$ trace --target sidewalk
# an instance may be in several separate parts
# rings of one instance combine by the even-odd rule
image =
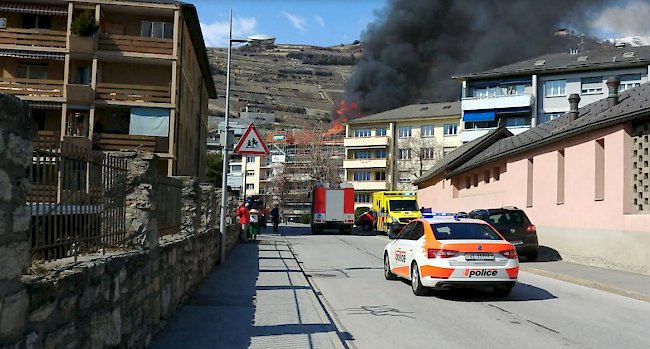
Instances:
[[[155,349],[184,348],[344,348],[336,329],[329,319],[283,237],[271,235],[262,235],[257,243],[240,243],[228,257],[227,261],[215,269],[159,335],[154,338],[150,347]]]
[[[622,271],[588,266],[561,261],[551,261],[547,262],[520,263],[520,271],[532,273],[597,289],[645,301],[650,302],[650,276]]]

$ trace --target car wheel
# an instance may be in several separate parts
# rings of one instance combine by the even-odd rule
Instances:
[[[524,255],[526,257],[526,261],[531,262],[533,262],[537,260],[538,256],[538,251],[536,250],[537,251],[530,252]]]
[[[372,230],[372,225],[368,222],[364,222],[362,225],[362,230],[364,231],[368,231]]]
[[[413,293],[418,296],[423,296],[428,294],[429,290],[426,286],[425,288],[421,283],[420,275],[419,274],[419,269],[416,262],[413,262],[411,266],[411,282]]]
[[[397,275],[396,275],[391,271],[389,258],[387,253],[386,255],[385,253],[384,260],[384,271],[385,279],[388,280],[395,280],[397,279]]]
[[[511,292],[513,287],[507,286],[503,287],[494,287],[493,290],[494,295],[498,297],[504,297],[508,296]]]

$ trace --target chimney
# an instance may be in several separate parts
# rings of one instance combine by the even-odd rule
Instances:
[[[570,121],[574,121],[578,118],[579,110],[578,106],[581,99],[579,95],[574,93],[569,96],[570,111],[569,112],[570,117]]]
[[[620,78],[617,76],[610,76],[607,81],[606,84],[608,88],[609,92],[608,99],[608,108],[611,108],[615,106],[619,103],[619,96],[618,92],[620,83]]]

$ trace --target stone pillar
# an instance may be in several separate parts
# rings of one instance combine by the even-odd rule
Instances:
[[[194,177],[184,176],[177,176],[173,178],[183,181],[182,198],[182,214],[181,233],[188,234],[193,234],[198,233],[201,223],[201,192],[200,183],[198,179]]]
[[[214,185],[205,183],[200,185],[201,193],[201,218],[199,231],[200,233],[207,232],[212,232],[216,230],[217,224],[217,212],[221,212],[218,209],[220,202],[216,202],[215,190]]]
[[[30,264],[30,246],[28,236],[28,230],[30,225],[31,213],[25,204],[26,196],[31,190],[31,182],[26,170],[31,163],[33,148],[33,140],[36,135],[37,127],[33,121],[30,108],[27,104],[12,96],[0,94],[0,347],[22,339],[24,334],[26,308],[28,304],[28,296],[20,279]]]
[[[159,229],[158,229],[156,192],[158,156],[152,153],[130,152],[111,152],[110,155],[120,158],[127,158],[128,164],[126,206],[126,215],[127,231],[134,246],[144,249],[152,249],[159,245]]]

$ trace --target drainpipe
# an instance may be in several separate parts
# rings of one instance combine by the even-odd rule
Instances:
[[[579,110],[578,106],[581,99],[579,95],[574,93],[570,95],[569,99],[570,109],[569,113],[570,117],[570,121],[573,121],[577,119],[579,114]]]
[[[615,106],[619,103],[619,96],[618,92],[620,83],[620,78],[617,76],[610,76],[607,81],[606,84],[608,88],[609,92],[608,99],[608,108],[611,108]]]

